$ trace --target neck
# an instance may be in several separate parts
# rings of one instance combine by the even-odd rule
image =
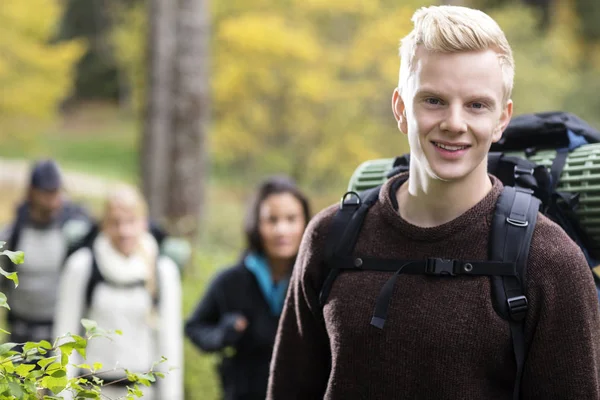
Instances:
[[[272,277],[274,282],[277,282],[285,278],[289,275],[291,264],[290,260],[286,259],[283,259],[268,257],[268,261],[271,272]]]
[[[422,227],[435,227],[449,222],[457,218],[484,198],[492,188],[492,184],[487,173],[485,161],[469,175],[459,181],[444,181],[433,178],[411,161],[410,170],[408,181],[401,186],[396,195],[398,202],[400,215],[411,224]]]

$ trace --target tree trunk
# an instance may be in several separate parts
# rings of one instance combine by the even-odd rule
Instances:
[[[147,74],[146,101],[144,115],[144,125],[141,142],[141,153],[140,157],[143,192],[149,204],[149,212],[152,219],[161,220],[165,213],[168,194],[168,180],[170,160],[170,135],[172,131],[173,108],[174,65],[176,30],[176,6],[172,0],[150,0],[148,9],[149,15],[149,27],[147,47]]]
[[[173,233],[196,239],[203,209],[206,168],[205,133],[209,116],[209,64],[208,60],[209,46],[209,19],[208,0],[179,0],[179,7],[177,15],[177,53],[175,59],[175,86],[174,113],[172,137],[170,186],[167,213],[170,228]]]

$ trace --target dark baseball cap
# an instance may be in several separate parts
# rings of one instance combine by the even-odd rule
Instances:
[[[60,189],[62,186],[62,176],[59,168],[57,164],[54,160],[48,159],[50,160],[41,160],[36,162],[32,168],[30,186],[33,188],[40,189],[46,191],[54,191]]]

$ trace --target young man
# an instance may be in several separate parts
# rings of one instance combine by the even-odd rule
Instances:
[[[329,269],[324,263],[327,239],[338,204],[323,211],[313,219],[305,234],[279,327],[272,363],[268,399],[513,399],[517,370],[509,326],[494,309],[489,276],[449,277],[400,274],[391,292],[385,324],[372,323],[375,305],[391,273],[364,270],[339,273],[322,307],[318,298]],[[511,94],[515,66],[510,47],[499,25],[483,12],[462,7],[442,6],[419,9],[413,16],[414,29],[402,42],[399,86],[392,96],[393,112],[401,132],[408,136],[411,152],[410,172],[393,178],[382,186],[377,200],[367,214],[354,249],[354,257],[420,260],[432,257],[462,260],[487,260],[492,217],[503,184],[487,172],[487,156],[491,143],[499,140],[513,113]],[[527,264],[527,297],[529,304],[524,331],[527,354],[522,374],[520,396],[524,399],[600,399],[600,314],[592,276],[581,251],[556,224],[539,214],[534,231]]]
[[[12,282],[4,279],[0,284],[7,295],[11,309],[8,314],[9,329],[11,333],[10,341],[18,343],[29,341],[52,340],[52,328],[59,276],[69,242],[79,232],[84,233],[92,222],[86,210],[64,198],[62,176],[58,165],[52,160],[40,160],[33,165],[25,201],[19,205],[13,222],[0,233],[0,241],[7,241],[6,248],[10,250],[20,250],[25,252],[25,262],[17,267],[13,265],[7,257],[0,257],[0,264],[4,269],[18,271],[20,284],[16,289]]]

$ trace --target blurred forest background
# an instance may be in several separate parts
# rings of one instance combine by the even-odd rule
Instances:
[[[355,167],[368,159],[390,157],[407,151],[407,142],[398,131],[389,104],[398,76],[398,40],[411,30],[410,18],[416,8],[437,3],[417,0],[95,0],[2,0],[0,7],[0,172],[0,222],[10,218],[24,182],[9,177],[19,176],[18,163],[42,157],[55,157],[69,173],[78,174],[88,183],[121,180],[142,186],[150,201],[153,216],[178,234],[193,237],[196,244],[194,262],[184,271],[184,313],[188,314],[215,270],[235,261],[242,246],[242,220],[247,200],[257,182],[269,173],[290,173],[311,196],[314,212],[338,199]],[[479,7],[492,15],[505,30],[516,57],[515,114],[555,110],[570,111],[600,128],[600,2],[596,0],[445,0],[449,3]],[[186,343],[186,388],[188,399],[217,399],[218,390],[213,371],[213,360]],[[71,185],[71,195],[98,211],[98,192],[85,185]]]

